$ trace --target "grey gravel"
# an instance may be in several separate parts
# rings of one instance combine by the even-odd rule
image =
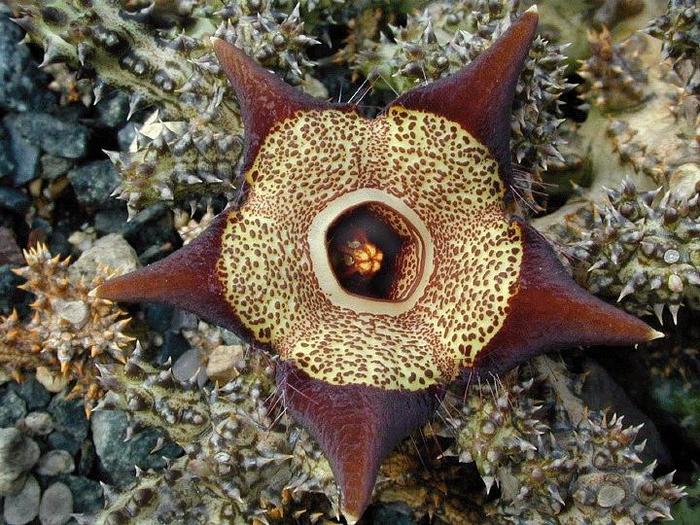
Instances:
[[[75,468],[75,464],[72,455],[64,450],[51,450],[43,455],[39,460],[36,470],[37,473],[43,476],[54,476],[71,473]]]
[[[40,159],[41,174],[44,179],[53,180],[67,173],[73,166],[73,160],[63,158],[47,154],[43,154]]]
[[[44,88],[48,77],[38,69],[27,46],[17,44],[23,38],[23,32],[18,25],[10,20],[4,6],[0,5],[0,108],[19,111],[25,111],[32,108],[44,107],[54,104],[54,96]]]
[[[81,445],[79,456],[79,461],[77,465],[77,473],[81,475],[89,475],[92,469],[96,459],[96,455],[93,443],[91,439],[86,439]]]
[[[121,179],[110,160],[98,160],[72,170],[68,174],[68,178],[71,182],[78,200],[86,206],[95,207],[103,207],[108,200],[115,189],[119,186]]]
[[[73,495],[73,511],[76,513],[89,513],[97,511],[103,507],[103,490],[101,485],[96,481],[81,476],[67,475],[63,475],[57,479],[64,483],[70,488]]]
[[[78,399],[68,400],[62,395],[56,395],[51,400],[47,409],[51,413],[54,421],[55,429],[48,437],[48,441],[52,448],[66,450],[74,455],[79,451],[82,443],[87,438],[88,432],[89,424],[86,418],[82,401]]]
[[[164,468],[167,458],[177,457],[182,453],[182,449],[175,444],[168,444],[156,452],[151,454],[162,433],[154,429],[148,429],[134,434],[130,440],[126,441],[128,422],[127,416],[124,412],[113,410],[101,410],[93,413],[91,420],[93,439],[101,473],[107,480],[111,484],[123,487],[134,481],[135,477],[135,465],[143,470]]]
[[[175,378],[182,382],[184,382],[195,379],[200,387],[207,381],[206,366],[202,364],[201,358],[199,354],[199,350],[193,348],[182,354],[172,366],[172,371]]]
[[[41,495],[39,484],[33,476],[28,476],[22,488],[17,494],[8,496],[5,499],[3,517],[8,525],[23,525],[29,523],[38,515],[39,511]]]
[[[12,390],[8,389],[2,394],[0,394],[0,427],[6,427],[13,426],[15,422],[27,414],[26,404],[20,396]]]
[[[26,139],[31,144],[39,147],[46,153],[64,158],[77,159],[85,156],[90,135],[90,129],[68,118],[60,118],[47,113],[30,111],[5,117],[4,123],[13,140],[19,135]]]
[[[0,209],[5,209],[16,213],[21,214],[27,211],[31,205],[31,201],[25,193],[17,189],[4,186],[0,186]]]
[[[23,135],[20,127],[18,127],[17,115],[11,114],[4,118],[3,123],[9,134],[9,150],[15,162],[15,170],[10,174],[9,179],[14,186],[20,186],[35,179],[39,174],[39,167],[40,149],[38,144],[31,142],[28,138]]]
[[[116,91],[104,97],[96,106],[99,123],[110,128],[114,128],[125,122],[129,109],[129,102],[128,97],[124,92]]]
[[[14,383],[9,387],[13,390],[25,401],[27,410],[32,411],[42,409],[47,406],[51,398],[50,393],[33,376],[20,383]]]
[[[40,455],[39,446],[31,439],[15,428],[1,428],[0,433],[0,495],[9,495],[17,492],[22,488],[26,474],[38,460]]]
[[[45,490],[40,502],[39,517],[42,525],[64,525],[71,517],[73,510],[73,499],[72,494],[68,486],[60,482],[55,482]]]
[[[2,124],[0,122],[0,179],[1,179],[10,175],[15,171],[15,164],[13,156],[11,155],[9,138]]]

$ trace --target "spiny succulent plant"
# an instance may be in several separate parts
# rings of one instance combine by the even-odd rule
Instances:
[[[72,386],[70,397],[83,396],[87,412],[103,393],[96,378],[96,363],[125,362],[125,353],[133,339],[123,332],[129,320],[125,312],[110,301],[91,296],[90,291],[116,273],[105,267],[98,268],[96,275],[89,280],[69,274],[70,258],[52,257],[47,247],[40,244],[24,253],[27,265],[14,271],[27,281],[19,287],[34,295],[36,299],[31,303],[32,315],[28,322],[23,322],[15,310],[10,316],[0,318],[0,363],[19,380],[24,372],[37,372],[44,382],[53,384],[52,390],[68,384]]]
[[[245,50],[248,55],[252,57],[262,65],[283,73],[286,81],[294,85],[302,84],[305,78],[311,71],[313,63],[304,55],[308,47],[320,43],[315,39],[303,33],[304,22],[301,18],[299,4],[290,7],[288,14],[277,10],[272,0],[244,0],[227,2],[215,14],[223,19],[224,23],[218,28],[216,36],[224,39]]]
[[[391,27],[393,40],[382,34],[379,41],[367,41],[349,58],[351,66],[372,81],[375,89],[389,89],[399,94],[419,84],[433,81],[448,75],[470,63],[507,29],[519,13],[519,0],[461,0],[457,2],[431,2],[422,12],[410,14],[402,27]],[[551,44],[541,37],[537,37],[532,45],[517,87],[512,116],[512,144],[514,161],[528,170],[544,170],[549,160],[560,159],[558,148],[561,141],[558,131],[562,118],[559,96],[570,87],[565,78],[565,66],[564,46]],[[524,193],[530,192],[529,184],[525,184]]]
[[[645,443],[634,444],[640,427],[623,427],[623,417],[607,417],[598,413],[593,413],[574,430],[574,441],[567,452],[576,462],[576,476],[569,490],[571,503],[564,511],[564,521],[575,522],[579,519],[593,523],[607,523],[611,520],[616,523],[649,523],[659,519],[672,519],[669,506],[684,495],[683,489],[672,484],[673,472],[654,478],[655,461],[643,468],[637,454],[644,449]]]
[[[78,522],[87,525],[125,525],[131,523],[149,524],[168,523],[180,525],[214,523],[245,523],[235,508],[232,499],[223,494],[219,486],[207,479],[202,479],[187,470],[185,459],[179,458],[160,472],[149,472],[137,471],[137,480],[123,492],[116,492],[104,485],[105,509],[97,515],[83,515],[78,517]]]
[[[202,233],[211,223],[215,216],[211,205],[208,204],[203,214],[197,219],[194,218],[194,212],[190,212],[180,209],[174,210],[174,216],[175,226],[183,242],[183,245],[186,245]]]
[[[262,498],[255,502],[259,507],[253,516],[242,515],[238,509],[238,503],[248,493],[234,494],[225,491],[219,483],[190,471],[187,458],[183,457],[175,460],[162,471],[137,472],[137,479],[131,486],[120,492],[116,492],[104,485],[105,509],[96,515],[75,516],[81,525],[125,525],[133,523],[152,525],[166,523],[175,525],[212,524],[251,525],[294,524],[322,524],[339,523],[331,518],[330,504],[308,494],[300,496],[285,488],[274,503]]]
[[[571,216],[555,230],[559,238],[568,238],[574,273],[581,283],[593,292],[621,302],[626,309],[639,315],[655,314],[663,323],[663,312],[668,307],[675,323],[680,306],[686,305],[694,309],[700,309],[700,180],[688,195],[661,190],[639,192],[631,181],[625,181],[620,188],[608,190],[608,202],[601,206],[593,204]]]
[[[424,442],[441,434],[454,439],[452,446],[440,455],[423,456],[412,437],[389,456],[382,466],[374,497],[375,501],[405,505],[418,520],[428,516],[436,523],[554,522],[559,523],[646,523],[669,516],[669,506],[684,493],[671,482],[672,474],[654,479],[654,464],[641,469],[637,453],[645,446],[633,444],[640,427],[624,428],[621,418],[592,413],[576,424],[562,409],[543,409],[532,391],[543,392],[543,380],[538,377],[536,387],[524,372],[503,377],[504,384],[476,384],[468,397],[452,396],[446,400],[445,419],[433,422],[423,430]],[[82,522],[109,525],[140,523],[334,523],[338,512],[337,490],[328,464],[319,449],[304,431],[287,427],[286,417],[275,412],[272,362],[262,353],[250,353],[246,362],[241,361],[238,377],[222,387],[210,391],[199,389],[194,382],[177,381],[167,364],[159,369],[146,362],[140,345],[124,366],[100,367],[103,386],[110,390],[98,408],[127,410],[134,431],[144,426],[157,426],[185,449],[185,455],[173,461],[163,472],[140,472],[135,484],[118,494],[106,489],[107,507],[96,516],[82,516]],[[494,481],[501,491],[497,499],[486,499],[486,492],[470,491],[464,480],[464,463],[473,461],[489,487]],[[462,464],[449,462],[449,456],[456,456]]]
[[[592,57],[582,63],[578,73],[587,81],[586,97],[603,110],[619,110],[639,104],[645,95],[645,87],[647,76],[639,57],[639,47],[644,44],[640,39],[633,37],[620,44],[613,44],[611,33],[605,28],[600,32],[589,32],[588,39]]]
[[[700,64],[700,7],[695,0],[669,0],[667,12],[663,15],[652,20],[646,30],[651,35],[663,41],[662,51],[665,58],[669,58],[675,62],[686,60],[690,61],[696,65]]]
[[[622,417],[610,416],[597,412],[587,413],[580,422],[574,422],[565,411],[557,410],[549,416],[529,394],[534,380],[523,381],[512,375],[505,379],[505,385],[493,384],[471,385],[476,390],[462,402],[457,398],[452,401],[457,412],[450,417],[446,431],[456,433],[455,443],[448,452],[467,462],[474,461],[489,490],[494,482],[500,487],[500,499],[486,504],[485,514],[499,520],[528,523],[649,523],[659,518],[670,519],[670,505],[683,496],[683,490],[672,483],[673,473],[654,479],[655,462],[643,468],[637,454],[644,448],[644,444],[633,444],[640,427],[623,427]]]
[[[53,0],[49,2],[10,0],[17,22],[27,33],[27,41],[40,44],[45,48],[44,64],[64,62],[84,76],[94,79],[94,99],[99,100],[108,85],[130,93],[130,116],[140,108],[157,108],[140,129],[136,140],[128,152],[113,152],[109,155],[124,180],[116,193],[128,202],[131,212],[156,201],[189,202],[202,195],[230,192],[243,130],[235,103],[227,96],[228,86],[211,51],[207,36],[215,35],[241,47],[266,66],[277,70],[293,83],[302,83],[312,64],[305,56],[305,48],[317,42],[303,34],[298,8],[287,14],[276,12],[268,1],[216,2],[195,8],[193,2],[133,2],[123,3],[100,0],[86,4],[73,0]],[[166,13],[178,13],[164,24],[161,17]]]
[[[101,384],[110,391],[98,407],[126,410],[132,422],[131,431],[142,426],[159,427],[185,450],[185,455],[163,473],[145,476],[128,493],[113,500],[98,518],[98,523],[121,523],[118,519],[138,519],[142,522],[158,522],[169,505],[156,488],[168,483],[173,495],[191,493],[194,480],[203,487],[202,493],[189,494],[181,505],[183,523],[196,512],[205,523],[225,518],[232,523],[246,523],[254,519],[263,522],[293,505],[293,501],[309,493],[325,494],[337,510],[337,491],[329,465],[318,448],[302,430],[288,428],[284,415],[277,413],[273,387],[273,375],[269,358],[251,351],[246,360],[241,362],[237,377],[224,385],[208,391],[199,389],[194,382],[178,382],[167,364],[159,370],[142,359],[142,350],[138,347],[124,366],[101,367]],[[132,501],[147,494],[149,505],[132,505]],[[327,510],[331,513],[331,504],[327,502]]]
[[[376,501],[405,507],[408,515],[413,517],[418,523],[427,519],[433,524],[483,524],[490,523],[483,511],[485,495],[477,491],[468,491],[464,465],[446,463],[442,455],[426,453],[425,447],[419,448],[416,444],[417,435],[413,440],[408,440],[388,457],[382,466],[374,497]],[[424,429],[425,442],[436,442],[431,427]]]
[[[475,463],[483,479],[487,493],[491,491],[503,461],[507,461],[507,456],[523,454],[534,449],[532,442],[547,429],[535,416],[541,407],[533,402],[528,392],[532,385],[531,381],[511,385],[507,388],[477,387],[470,394],[470,401],[462,405],[459,417],[451,417],[450,420],[456,433],[456,442],[447,453],[458,456],[459,461],[467,463]]]
[[[595,111],[607,114],[606,135],[619,162],[628,165],[637,173],[643,174],[658,185],[668,186],[675,171],[686,164],[699,165],[700,157],[696,139],[700,133],[699,104],[696,96],[689,93],[681,78],[667,65],[661,62],[658,43],[644,37],[640,34],[621,44],[612,48],[612,60],[624,72],[618,74],[615,64],[611,64],[612,78],[592,80],[588,97],[602,104],[596,104]],[[591,66],[597,59],[593,58],[583,67],[583,75],[593,73]],[[625,112],[612,114],[611,110],[629,109]],[[637,87],[633,89],[630,78],[635,79]],[[614,80],[619,75],[621,83]]]
[[[160,119],[154,116],[149,128],[141,134],[132,151],[112,154],[111,158],[121,173],[123,181],[119,194],[135,209],[155,200],[171,200],[191,196],[213,184],[218,191],[224,190],[233,177],[230,162],[223,163],[222,155],[236,149],[235,135],[242,131],[234,104],[222,101],[226,86],[207,65],[205,53],[201,40],[177,33],[160,35],[159,31],[139,22],[139,17],[121,9],[118,3],[102,1],[93,2],[89,6],[73,1],[31,2],[10,1],[18,22],[27,33],[27,40],[42,45],[45,50],[44,64],[61,61],[95,78],[95,100],[99,100],[108,85],[122,89],[130,94],[130,117],[139,107],[154,106],[160,109]]]
[[[690,127],[695,126],[695,132],[696,141],[700,128],[700,8],[695,0],[669,0],[667,13],[653,20],[646,29],[648,33],[662,41],[661,56],[673,65],[673,75],[669,74],[669,80],[677,85],[677,90],[669,95],[671,112],[680,120],[685,120]]]
[[[632,84],[623,78],[647,78],[646,83],[638,83],[642,91],[621,89],[617,74],[610,74],[603,83],[597,83],[595,70],[603,70],[606,64],[594,58],[584,66],[583,73],[592,76],[586,88],[591,105],[586,122],[579,126],[575,135],[577,150],[585,155],[584,163],[590,188],[580,188],[567,204],[555,212],[535,221],[542,231],[547,231],[559,245],[572,242],[565,225],[578,222],[575,216],[589,217],[579,224],[578,229],[596,228],[590,206],[603,210],[609,207],[606,188],[620,188],[625,179],[633,180],[641,190],[662,188],[658,203],[669,192],[670,207],[692,198],[695,185],[700,179],[700,151],[697,139],[700,133],[700,98],[689,93],[679,73],[662,60],[659,41],[638,33],[631,42],[611,47],[613,63],[625,64],[626,71],[620,78],[624,87]],[[595,289],[615,299],[626,285],[631,275],[609,276]],[[590,237],[590,231],[573,233],[574,242]],[[639,313],[653,309],[655,303],[640,304]],[[619,282],[615,298],[608,287]],[[593,282],[586,275],[578,277],[581,283]],[[672,286],[679,290],[679,281],[674,276]],[[590,258],[584,253],[574,253],[575,257]],[[642,213],[647,214],[646,207],[640,204]],[[614,274],[615,263],[607,269]],[[637,102],[635,92],[641,96]]]

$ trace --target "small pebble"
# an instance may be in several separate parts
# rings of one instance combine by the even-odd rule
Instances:
[[[55,179],[68,172],[73,165],[73,162],[69,159],[58,157],[46,154],[40,157],[41,173],[43,178],[50,180]]]
[[[4,395],[0,395],[0,427],[8,427],[13,426],[16,422],[27,414],[26,403],[16,392],[9,389],[5,391]]]
[[[73,495],[73,513],[92,513],[103,507],[103,491],[102,486],[98,482],[88,478],[70,475],[65,475],[60,477],[59,481],[63,482],[70,488]]]
[[[89,281],[97,274],[97,268],[102,265],[108,266],[113,269],[118,270],[122,273],[126,273],[137,269],[140,265],[136,252],[124,238],[116,234],[110,234],[97,240],[91,248],[83,252],[79,258],[70,266],[69,271],[70,277],[74,279],[78,279],[82,277]]]
[[[39,512],[41,493],[39,485],[34,476],[29,476],[20,492],[14,495],[7,496],[5,499],[3,516],[8,525],[23,525],[29,523],[36,517]]]
[[[74,470],[75,466],[73,458],[70,453],[64,450],[51,450],[42,456],[39,461],[36,471],[39,474],[45,476],[53,476],[70,473]]]
[[[1,428],[0,433],[0,496],[16,493],[22,488],[24,476],[38,460],[40,455],[40,450],[37,444],[30,438],[24,435],[17,428]]]
[[[77,300],[75,301],[65,301],[58,299],[55,300],[53,305],[55,313],[58,316],[62,319],[69,322],[77,328],[82,328],[90,318],[90,311],[89,307],[85,302]]]
[[[36,380],[48,391],[54,393],[61,392],[66,387],[68,380],[60,374],[53,373],[47,367],[38,367],[36,371]]]
[[[682,279],[676,274],[671,274],[668,279],[668,288],[673,292],[678,293],[682,293],[684,287]]]
[[[242,345],[219,345],[209,355],[206,367],[206,372],[209,378],[213,381],[217,381],[222,385],[233,379],[239,375],[239,369],[245,364],[241,361],[245,351]]]
[[[664,261],[668,264],[672,264],[677,263],[680,259],[680,254],[677,250],[673,249],[668,249],[664,254]]]
[[[70,520],[73,509],[73,499],[72,494],[68,486],[60,482],[56,482],[46,489],[41,499],[39,513],[39,517],[42,525],[63,525]]]
[[[172,371],[175,378],[180,381],[185,382],[194,378],[201,387],[207,381],[206,368],[202,363],[197,349],[190,349],[179,357],[172,367]]]
[[[50,415],[45,412],[30,412],[24,419],[24,427],[31,433],[37,435],[48,435],[54,428],[53,421]]]
[[[109,160],[99,160],[87,164],[74,169],[69,172],[67,176],[74,188],[77,199],[83,204],[87,206],[97,207],[106,203],[109,199],[112,193],[119,185],[121,180],[115,168]]]

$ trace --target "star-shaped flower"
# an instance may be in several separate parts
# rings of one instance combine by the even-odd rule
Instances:
[[[454,75],[402,95],[374,120],[362,116],[354,106],[340,106],[316,100],[288,86],[225,41],[213,39],[214,49],[237,94],[246,131],[244,170],[246,179],[241,206],[223,211],[200,237],[161,262],[105,283],[97,292],[100,297],[129,301],[159,301],[183,308],[240,334],[254,345],[278,353],[277,389],[289,413],[316,438],[331,462],[342,493],[344,514],[350,523],[358,520],[368,504],[380,463],[395,444],[432,415],[446,385],[473,373],[499,373],[538,353],[573,344],[628,344],[649,340],[660,335],[645,324],[589,295],[571,280],[544,239],[521,219],[506,214],[506,202],[511,198],[510,111],[516,82],[537,26],[537,11],[530,10],[470,66]]]

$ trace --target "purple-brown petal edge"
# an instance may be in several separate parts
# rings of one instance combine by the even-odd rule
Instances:
[[[343,513],[349,523],[354,523],[360,518],[369,504],[379,468],[384,459],[402,439],[429,420],[443,395],[441,388],[432,388],[415,392],[392,390],[386,391],[375,387],[362,385],[333,385],[312,378],[295,367],[292,362],[280,362],[277,369],[278,394],[284,397],[285,405],[291,416],[311,434],[321,447],[330,463],[341,492]]]

